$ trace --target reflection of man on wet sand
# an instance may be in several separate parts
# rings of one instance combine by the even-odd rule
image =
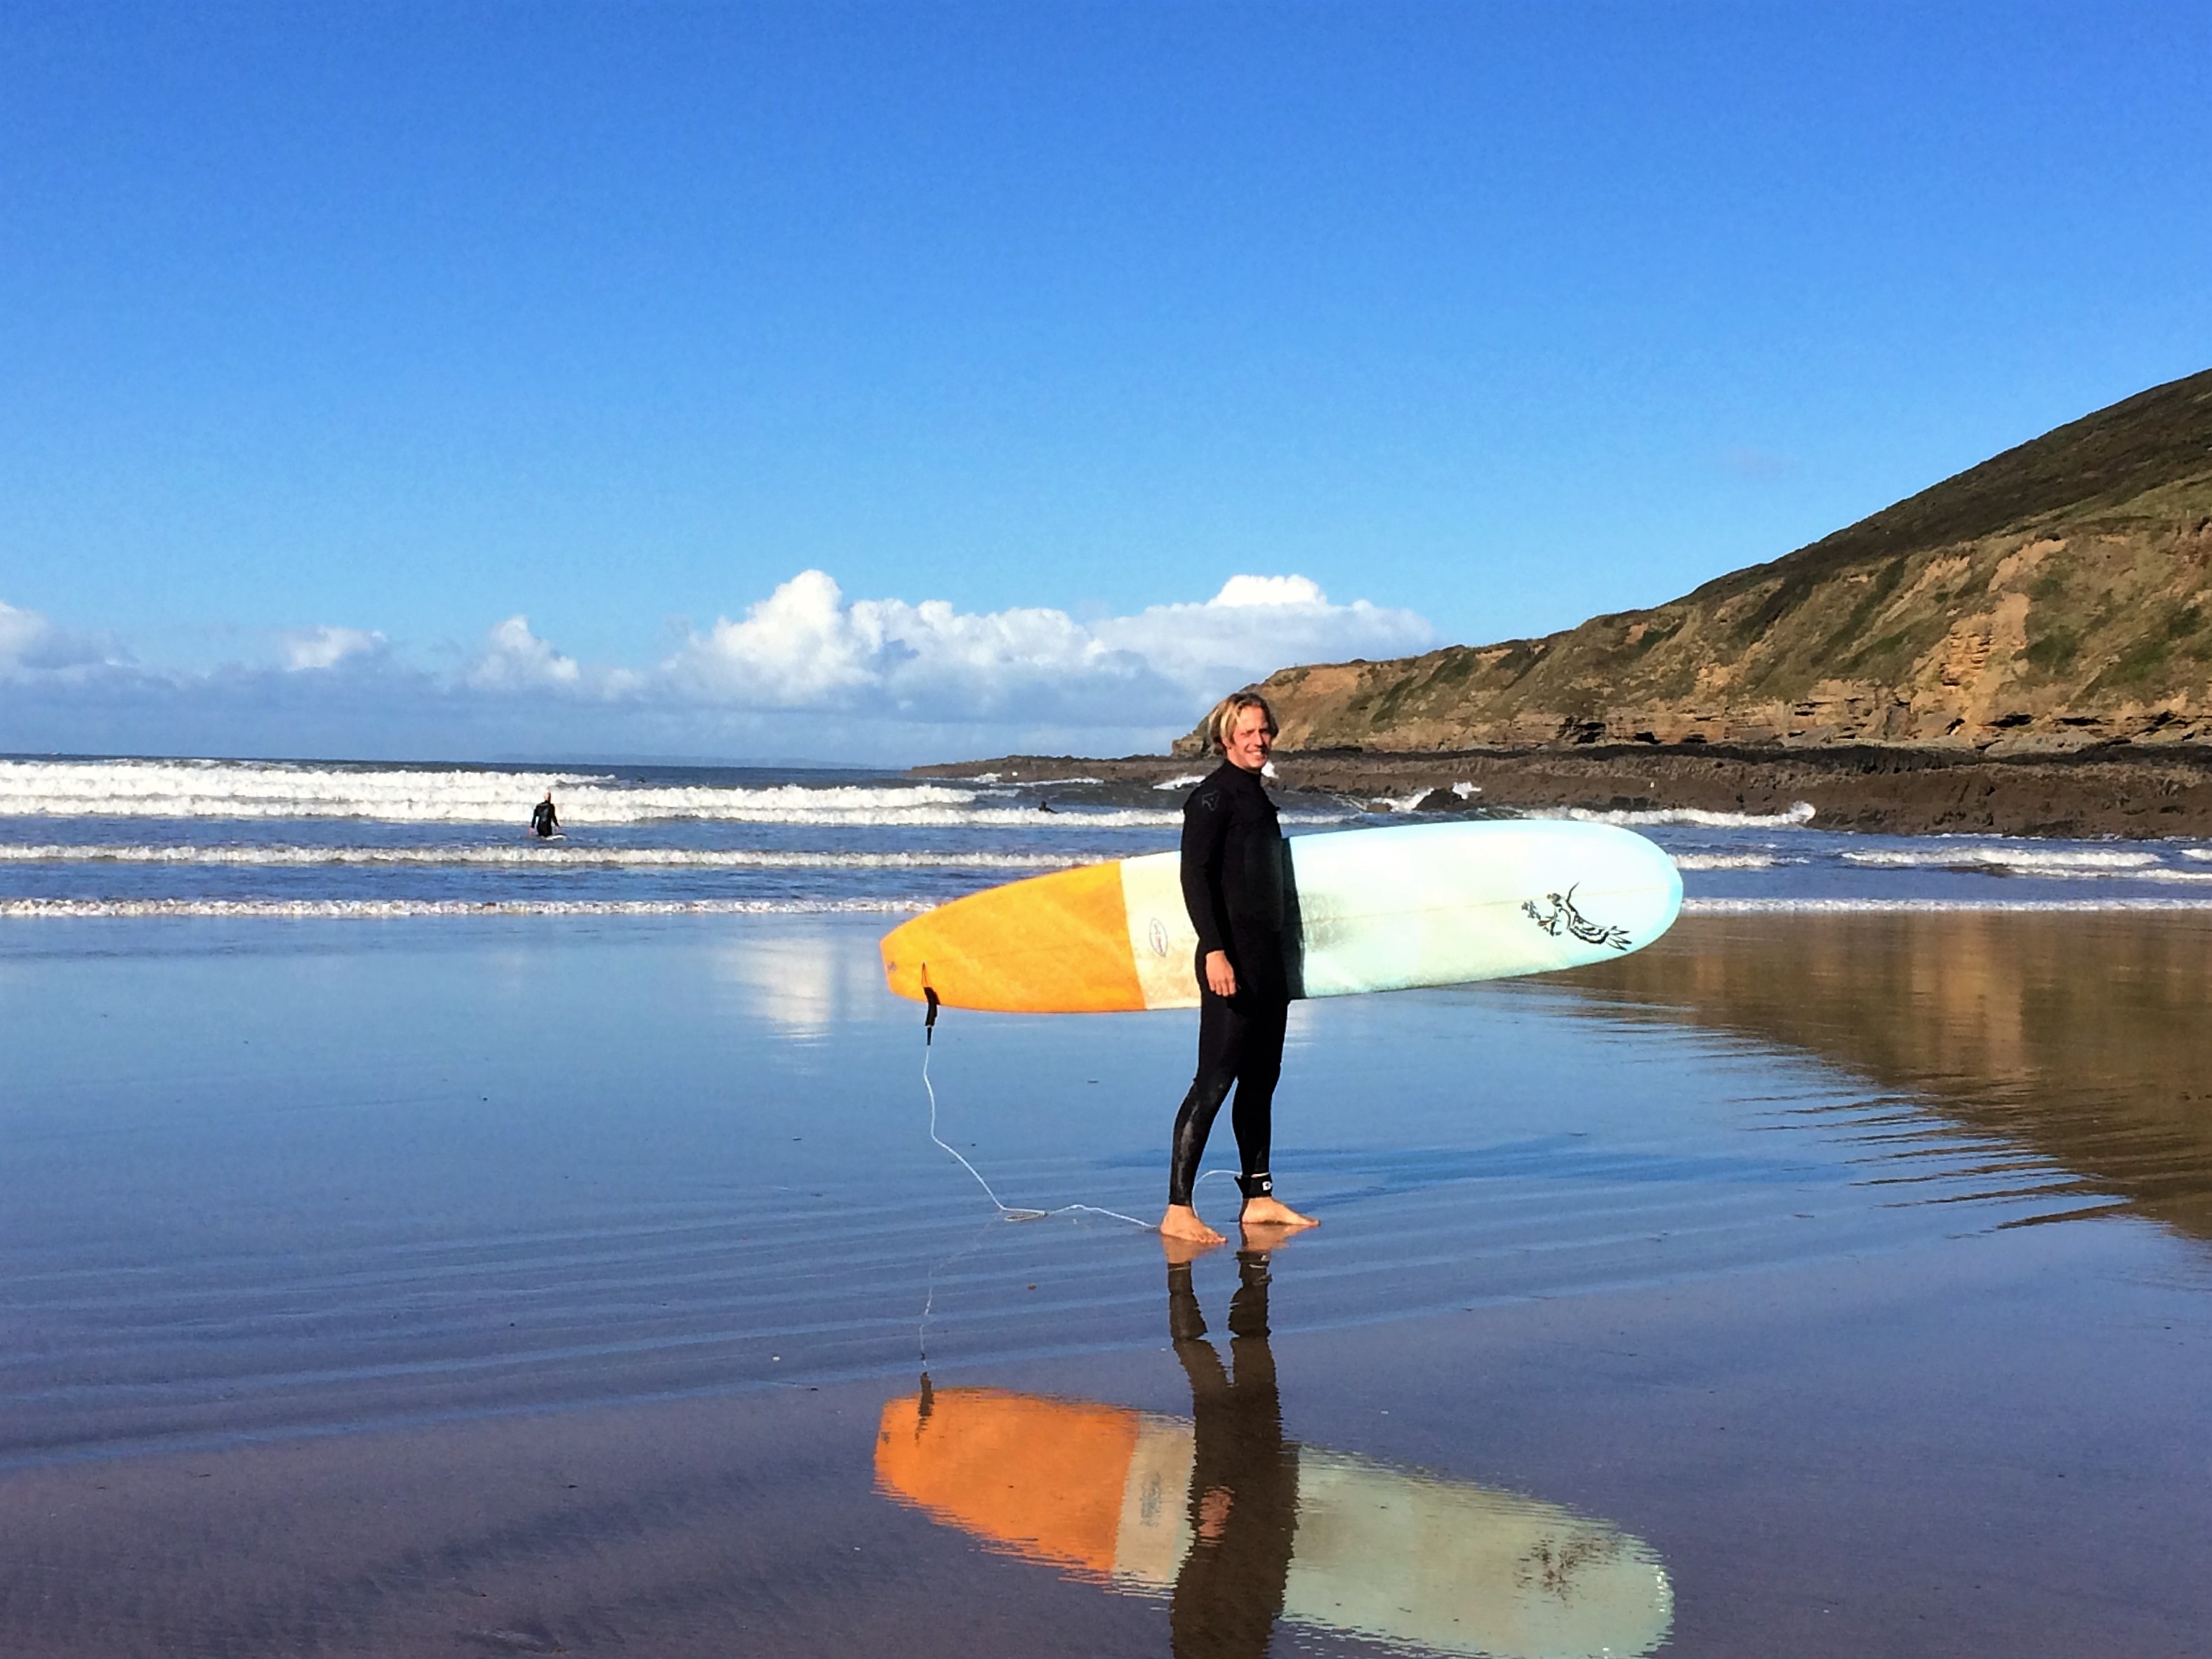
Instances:
[[[1225,1368],[1207,1334],[1187,1261],[1170,1259],[1168,1272],[1170,1336],[1192,1389],[1195,1431],[1188,1510],[1194,1536],[1171,1595],[1170,1634],[1175,1659],[1262,1659],[1284,1601],[1297,1522],[1298,1472],[1296,1449],[1284,1442],[1279,1395],[1267,1328],[1268,1269],[1266,1254],[1247,1251],[1238,1255],[1240,1282],[1229,1312],[1232,1370]]]

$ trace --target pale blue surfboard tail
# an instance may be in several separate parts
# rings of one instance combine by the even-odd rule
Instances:
[[[1301,836],[1288,842],[1302,933],[1302,994],[1316,997],[1450,984],[1557,970],[1606,960],[1650,944],[1671,926],[1682,902],[1680,873],[1668,854],[1644,837],[1616,826],[1571,821],[1516,820],[1432,823]],[[1192,963],[1197,939],[1184,908],[1175,853],[1124,860],[1121,867],[1132,952],[1147,1008],[1192,1006],[1199,1001]]]
[[[1534,820],[1420,824],[1297,837],[1289,843],[1303,932],[1302,988],[1309,998],[1462,982],[1559,970],[1609,959],[1652,943],[1673,923],[1682,902],[1680,872],[1664,850],[1632,831],[1603,823]]]

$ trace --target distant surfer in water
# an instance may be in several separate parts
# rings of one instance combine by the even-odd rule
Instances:
[[[543,799],[533,810],[531,821],[531,830],[540,839],[550,839],[562,832],[550,789]]]
[[[1224,763],[1187,799],[1180,872],[1186,906],[1198,935],[1195,968],[1200,995],[1198,1067],[1177,1115],[1172,1137],[1168,1205],[1159,1229],[1167,1237],[1212,1245],[1224,1241],[1194,1211],[1192,1191],[1215,1115],[1234,1086],[1231,1119],[1241,1161],[1242,1224],[1248,1228],[1299,1228],[1316,1224],[1275,1199],[1269,1170],[1272,1099],[1279,1073],[1291,987],[1291,949],[1294,946],[1288,849],[1261,777],[1279,726],[1265,698],[1249,690],[1228,696],[1209,714],[1206,728]]]

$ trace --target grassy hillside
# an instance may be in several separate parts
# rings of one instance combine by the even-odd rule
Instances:
[[[1620,743],[1770,744],[1903,744],[2015,750],[2077,748],[2100,742],[2212,741],[2212,370],[2143,392],[2021,446],[1783,558],[1733,573],[1658,608],[1608,615],[1540,639],[1447,648],[1413,659],[1290,668],[1264,683],[1285,721],[1284,746],[1411,750]]]

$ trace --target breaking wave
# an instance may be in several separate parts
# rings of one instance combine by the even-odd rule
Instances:
[[[632,916],[746,915],[912,914],[933,908],[930,902],[900,898],[839,900],[556,901],[325,900],[40,899],[0,899],[0,919],[185,918],[380,920],[422,917],[512,916]]]
[[[204,918],[282,920],[377,920],[442,917],[640,917],[690,915],[915,914],[935,908],[934,902],[915,898],[638,901],[549,900],[479,902],[416,899],[0,899],[0,920]],[[2212,897],[2027,900],[1747,897],[1685,899],[1684,915],[1843,914],[2212,912]]]
[[[2090,849],[2040,849],[1987,844],[1844,852],[1840,856],[1845,863],[1870,867],[2015,870],[2025,872],[2062,875],[2076,872],[2099,874],[2141,869],[2160,864],[2158,854],[2148,851]]]
[[[1790,828],[1808,825],[1817,812],[1810,802],[1799,801],[1780,814],[1753,814],[1712,811],[1696,809],[1660,809],[1608,811],[1572,808],[1530,812],[1529,817],[1562,818],[1632,827],[1679,825],[1711,828]]]
[[[1814,914],[1905,914],[1948,912],[2029,913],[2082,913],[2185,910],[2212,911],[2212,898],[2136,898],[2107,897],[2078,900],[2022,900],[1748,897],[1745,898],[1687,898],[1681,906],[1685,915]]]
[[[1760,870],[1771,868],[1781,863],[1803,863],[1802,860],[1782,860],[1772,854],[1759,853],[1732,854],[1672,854],[1676,867],[1686,872]]]
[[[520,823],[544,790],[554,790],[562,817],[580,823],[625,823],[670,819],[781,821],[799,815],[822,815],[828,823],[897,811],[967,807],[977,799],[975,790],[933,785],[655,785],[598,773],[325,765],[287,763],[109,760],[88,762],[0,761],[0,816],[360,818],[387,822]]]
[[[658,784],[597,773],[319,765],[308,763],[117,760],[90,762],[0,761],[0,817],[154,817],[184,820],[349,818],[387,823],[520,823],[541,793],[552,789],[563,822],[577,825],[623,825],[679,820],[805,826],[1128,828],[1178,824],[1180,815],[1158,810],[1065,808],[1048,813],[1017,805],[981,805],[977,789],[935,784],[827,785]]]
[[[1066,867],[1080,860],[1053,854],[974,852],[829,852],[631,848],[600,848],[565,846],[414,847],[212,846],[113,844],[0,844],[0,862],[106,862],[132,864],[252,866],[448,866],[716,869],[883,869],[964,868],[1045,870]]]

